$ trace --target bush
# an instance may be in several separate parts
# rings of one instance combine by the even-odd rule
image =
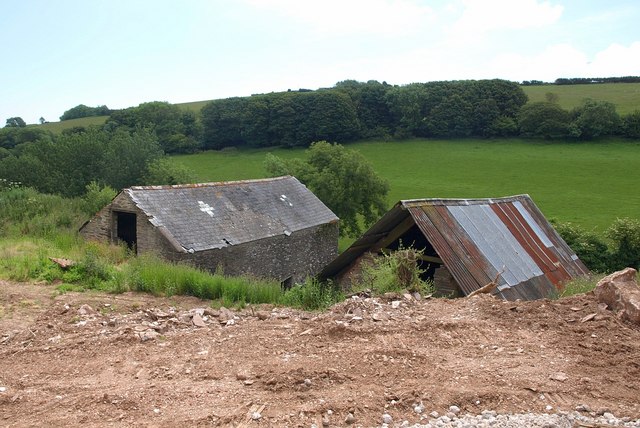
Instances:
[[[357,288],[371,288],[376,294],[383,294],[387,292],[402,292],[407,291],[414,292],[418,292],[422,294],[432,294],[436,291],[432,282],[423,280],[420,276],[425,272],[418,265],[419,257],[423,252],[410,248],[401,248],[396,251],[381,256],[374,259],[372,265],[366,265],[363,269],[363,277],[361,282]]]
[[[571,223],[558,223],[552,221],[557,232],[561,235],[564,240],[586,266],[591,270],[597,272],[605,272],[609,271],[610,262],[611,256],[607,244],[594,231],[587,231],[580,227]]]
[[[640,269],[640,221],[636,219],[622,218],[624,219],[617,219],[606,232],[606,236],[612,241],[612,246],[613,244],[610,270],[619,270],[628,267],[632,267],[636,269]]]
[[[92,216],[105,206],[110,203],[117,193],[114,189],[109,186],[100,186],[97,182],[93,181],[86,186],[86,193],[82,198],[83,202],[82,209],[87,215]]]
[[[287,306],[296,307],[308,310],[323,310],[344,299],[343,293],[336,287],[330,283],[323,284],[314,279],[308,278],[303,284],[295,286],[285,292],[281,299],[281,303]]]

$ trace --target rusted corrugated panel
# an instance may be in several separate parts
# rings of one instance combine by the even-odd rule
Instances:
[[[514,237],[504,224],[486,204],[478,204],[465,207],[456,206],[447,208],[452,215],[469,234],[480,252],[487,257],[494,270],[493,275],[502,271],[499,281],[505,282],[512,287],[524,281],[533,276],[541,275],[542,271],[528,255],[522,246]]]
[[[530,226],[526,220],[513,205],[514,204],[496,204],[492,206],[493,211],[498,215],[506,226],[514,236],[523,246],[531,257],[535,259],[541,271],[555,284],[565,281],[570,277],[566,270],[562,266],[557,257],[538,236]]]
[[[537,245],[538,254],[542,256],[546,256],[551,263],[551,267],[547,276],[556,286],[569,280],[576,275],[572,263],[558,252],[557,248],[524,206],[519,202],[508,207],[513,214],[512,218],[518,220],[526,239],[533,245]],[[541,237],[544,237],[544,241]]]
[[[472,260],[486,266],[481,255],[469,240],[467,236],[461,236],[456,232],[457,228],[450,225],[452,219],[445,211],[444,215],[438,211],[438,207],[426,205],[420,208],[410,208],[409,210],[420,229],[425,235],[460,286],[464,293],[468,294],[488,283],[490,280],[484,269],[468,261]]]
[[[561,237],[542,214],[542,213],[530,198],[526,197],[513,205],[520,210],[528,213],[540,228],[543,235],[551,242],[552,246],[550,247],[562,265],[570,274],[571,278],[588,274],[589,270]]]

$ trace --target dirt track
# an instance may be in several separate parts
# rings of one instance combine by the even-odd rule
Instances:
[[[355,416],[354,426],[380,426],[385,411],[396,421],[418,422],[434,410],[443,415],[451,405],[458,405],[462,412],[478,413],[486,409],[505,412],[574,410],[578,405],[586,405],[595,412],[611,411],[618,416],[640,417],[640,328],[622,323],[608,310],[599,308],[592,295],[554,301],[504,302],[485,295],[459,300],[428,299],[418,301],[399,296],[380,299],[354,298],[321,314],[308,314],[287,309],[247,308],[232,318],[224,311],[202,310],[208,303],[192,298],[160,298],[139,294],[110,295],[91,293],[56,295],[52,286],[0,282],[0,426],[304,426],[318,425],[343,426],[349,411]],[[420,414],[414,410],[421,402],[425,410]]]

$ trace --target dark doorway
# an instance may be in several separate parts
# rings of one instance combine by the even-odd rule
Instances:
[[[136,251],[137,243],[136,218],[136,213],[114,212],[116,219],[116,235],[118,239],[126,243],[129,248]]]

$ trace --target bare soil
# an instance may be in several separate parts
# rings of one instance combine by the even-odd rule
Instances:
[[[504,302],[483,294],[469,299],[416,299],[400,295],[381,298],[354,297],[324,313],[306,313],[285,308],[253,307],[240,311],[212,310],[205,301],[186,297],[159,298],[144,294],[56,293],[53,286],[0,281],[0,426],[189,426],[308,427],[315,425],[345,426],[348,412],[355,416],[354,426],[379,426],[386,411],[394,421],[416,423],[433,411],[444,414],[452,404],[474,415],[486,409],[503,413],[572,411],[581,404],[596,412],[610,411],[620,418],[640,416],[640,327],[622,322],[613,313],[599,305],[591,294],[554,301]],[[415,409],[421,402],[425,410],[420,414]]]

